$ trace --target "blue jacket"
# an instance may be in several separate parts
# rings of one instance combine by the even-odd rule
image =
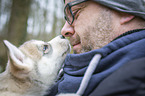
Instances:
[[[76,93],[78,89],[84,74],[91,60],[96,53],[98,53],[102,55],[102,57],[94,73],[91,78],[86,90],[83,95],[84,96],[88,96],[100,83],[100,82],[106,78],[112,73],[128,62],[132,60],[137,59],[143,57],[145,57],[145,30],[143,29],[138,29],[140,30],[135,30],[127,32],[124,34],[123,34],[111,42],[107,45],[99,49],[93,50],[85,53],[79,54],[68,54],[65,60],[64,72],[64,76],[61,79],[56,85],[51,93]],[[54,95],[49,95],[52,96]]]

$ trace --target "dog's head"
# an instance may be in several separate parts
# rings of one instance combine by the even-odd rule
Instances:
[[[66,56],[66,54],[70,52],[70,50],[69,41],[61,36],[57,36],[57,37],[48,42],[46,42],[35,40],[28,41],[26,42],[18,48],[9,42],[5,40],[4,41],[5,44],[8,50],[8,54],[9,58],[8,63],[6,70],[7,70],[15,77],[21,79],[29,78],[31,81],[35,81],[43,83],[47,85],[48,82],[51,83],[53,82],[57,75],[57,74],[61,67]]]

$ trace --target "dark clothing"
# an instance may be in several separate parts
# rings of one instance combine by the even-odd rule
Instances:
[[[89,96],[95,89],[98,90],[103,90],[104,87],[105,89],[105,86],[103,82],[111,82],[110,84],[112,85],[114,81],[115,77],[112,77],[113,80],[112,81],[108,81],[108,78],[114,73],[118,71],[115,71],[121,68],[121,67],[126,65],[126,63],[132,60],[140,58],[145,57],[145,30],[136,31],[131,31],[124,34],[107,45],[102,48],[90,51],[91,52],[88,52],[80,54],[68,54],[65,61],[64,71],[64,75],[59,82],[52,90],[51,94],[48,96],[53,96],[54,94],[52,93],[76,93],[76,92],[78,89],[84,74],[87,68],[89,63],[94,55],[98,53],[98,54],[102,54],[102,57],[96,69],[84,94],[82,95],[85,96]],[[107,94],[103,95],[103,91],[99,91],[101,92],[97,94],[99,95],[90,95],[92,96],[108,96],[109,92],[104,89],[107,92],[105,93]],[[120,83],[114,87],[112,87],[112,90],[116,88],[116,86],[119,87],[120,87]],[[125,79],[128,74],[125,75],[121,77]],[[129,96],[127,95],[122,95],[125,96]],[[108,88],[111,86],[106,87]],[[134,70],[136,69],[131,69]],[[126,82],[129,83],[131,82]],[[128,87],[130,86],[125,86]]]
[[[145,58],[139,58],[141,59],[134,60],[126,64],[125,64],[120,68],[102,81],[97,87],[89,96],[145,96]]]

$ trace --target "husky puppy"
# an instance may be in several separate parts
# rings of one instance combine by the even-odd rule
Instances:
[[[8,61],[6,69],[3,73],[0,74],[0,96],[43,96],[48,89],[54,84],[57,77],[59,71],[62,65],[67,53],[71,52],[70,51],[69,41],[61,36],[57,36],[57,37],[48,42],[39,41],[35,40],[28,41],[26,42],[18,48],[6,40],[4,40],[4,44],[6,45],[8,52]]]

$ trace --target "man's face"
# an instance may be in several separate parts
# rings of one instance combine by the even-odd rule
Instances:
[[[72,25],[68,24],[68,22],[67,21],[62,29],[61,34],[65,36],[66,37],[70,37],[70,42],[73,48],[74,53],[81,53],[91,51],[91,50],[100,48],[109,43],[114,37],[114,33],[112,29],[112,18],[111,11],[105,7],[102,6],[94,2],[91,1],[87,1],[82,3],[71,7],[72,11],[72,13],[73,13],[77,14],[73,17],[75,17],[74,21]],[[70,2],[75,1],[73,0],[65,0],[65,5]]]

